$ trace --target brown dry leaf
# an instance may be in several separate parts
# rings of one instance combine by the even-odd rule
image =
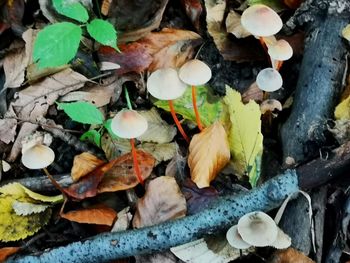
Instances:
[[[82,177],[88,174],[98,167],[104,164],[105,162],[101,160],[92,154],[88,152],[84,152],[84,153],[77,155],[74,157],[73,166],[71,171],[71,175],[74,182],[78,180]]]
[[[191,179],[196,183],[199,188],[208,187],[210,186],[210,182],[215,179],[218,174],[226,165],[230,159],[230,150],[227,135],[222,124],[218,120],[216,122],[201,132],[201,133],[194,135],[190,143],[189,150],[188,164],[191,172]]]
[[[246,104],[247,102],[248,104],[250,100],[254,100],[256,102],[262,102],[263,100],[263,91],[257,86],[256,82],[253,82],[250,86],[242,95],[242,102]]]
[[[6,144],[10,144],[8,143],[13,142],[16,134],[17,120],[15,119],[0,119],[0,140],[4,142]]]
[[[102,180],[99,184],[97,189],[98,193],[120,191],[129,189],[135,187],[139,182],[135,174],[132,155],[130,152],[116,159],[113,165],[105,174]],[[145,180],[149,177],[152,171],[155,164],[155,160],[153,156],[145,152],[137,150],[137,160],[139,164],[140,169],[142,178]]]
[[[100,205],[96,207],[85,208],[78,210],[70,211],[66,213],[61,213],[60,216],[68,220],[80,223],[92,224],[105,225],[112,226],[114,222],[117,217],[117,212],[111,208],[104,205]]]
[[[11,105],[19,118],[36,121],[39,117],[45,116],[50,105],[53,105],[58,98],[70,92],[78,89],[84,86],[85,82],[89,80],[84,76],[69,68],[62,71],[44,79],[44,80],[36,84],[32,85],[16,94],[15,102],[14,100]]]
[[[113,49],[104,47],[99,50],[100,61],[107,61],[119,64],[121,68],[117,70],[117,74],[124,74],[128,72],[141,72],[147,69],[150,71],[154,71],[160,68],[169,67],[178,68],[193,56],[195,47],[201,44],[202,41],[201,36],[194,32],[186,30],[165,28],[158,32],[153,32],[136,42],[120,46],[122,53],[118,53]]]
[[[240,22],[241,20],[241,16],[233,10],[230,10],[230,11],[227,16],[226,21],[226,28],[227,32],[232,34],[237,38],[244,38],[251,35],[251,33],[244,29]]]
[[[289,249],[282,250],[278,250],[274,253],[272,257],[268,262],[271,263],[314,263],[316,262],[310,259],[310,258],[306,256],[302,253],[292,248],[287,248]]]
[[[0,262],[4,262],[7,258],[8,257],[14,254],[20,250],[20,247],[2,247],[4,248],[0,248]]]
[[[138,201],[136,208],[136,212],[133,220],[133,224],[134,228],[139,228],[153,225],[161,223],[165,221],[182,217],[186,216],[186,201],[179,188],[174,178],[167,176],[162,176],[153,180],[147,185],[146,190],[145,196]]]
[[[198,32],[200,29],[200,17],[203,12],[203,10],[202,5],[200,0],[181,0],[182,5],[184,8],[187,15],[191,21],[193,25],[196,29]]]
[[[283,1],[285,5],[292,9],[297,9],[301,4],[304,0],[285,0]]]

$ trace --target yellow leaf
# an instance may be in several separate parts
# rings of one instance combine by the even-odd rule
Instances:
[[[233,164],[234,169],[238,176],[248,175],[251,185],[255,187],[260,171],[260,164],[263,147],[263,137],[261,133],[261,122],[260,118],[261,114],[259,106],[256,102],[252,101],[244,105],[242,102],[240,93],[228,87],[226,89],[226,96],[224,97],[224,101],[228,109],[230,120],[229,141]]]
[[[71,171],[71,175],[74,182],[78,181],[81,177],[83,177],[91,172],[99,166],[100,166],[105,163],[105,162],[101,160],[92,154],[88,152],[84,152],[74,157],[73,166]]]
[[[218,121],[213,124],[192,138],[189,148],[188,164],[190,168],[192,180],[196,183],[199,188],[208,187],[213,179],[214,180],[222,168],[224,168],[230,159],[230,153],[229,144],[225,130],[220,122]]]
[[[350,96],[348,97],[337,105],[335,111],[334,115],[336,120],[350,120]]]
[[[350,24],[348,24],[342,31],[342,36],[349,41],[350,41]]]
[[[5,195],[15,196],[26,197],[26,196],[38,201],[47,202],[51,203],[63,201],[63,197],[62,195],[52,196],[47,196],[36,193],[25,187],[19,183],[10,183],[0,188],[0,193],[4,194]]]
[[[51,209],[47,209],[41,213],[33,214],[26,216],[21,216],[16,214],[12,207],[13,203],[16,199],[10,196],[0,196],[0,240],[5,242],[14,241],[18,240],[23,239],[34,234],[41,229],[41,227],[48,223],[51,215]]]

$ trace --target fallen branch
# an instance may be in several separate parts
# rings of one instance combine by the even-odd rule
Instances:
[[[91,262],[107,262],[115,259],[127,257],[139,254],[144,254],[161,251],[185,243],[198,239],[208,234],[216,233],[224,230],[236,223],[241,216],[249,212],[258,210],[267,211],[278,207],[287,196],[297,192],[299,188],[296,172],[293,170],[288,170],[282,175],[274,178],[265,183],[261,186],[250,191],[239,195],[234,195],[221,198],[215,206],[197,214],[150,227],[134,230],[110,233],[99,235],[87,240],[79,242],[75,242],[63,247],[54,248],[38,255],[20,256],[13,257],[6,262],[11,263],[38,263],[65,262],[78,263],[83,262],[87,263]]]

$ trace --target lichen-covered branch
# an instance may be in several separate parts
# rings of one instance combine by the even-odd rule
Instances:
[[[175,246],[195,240],[209,234],[224,230],[236,223],[241,216],[249,212],[259,210],[264,211],[268,211],[279,206],[284,199],[289,195],[297,192],[299,188],[297,176],[295,170],[288,170],[283,174],[268,181],[261,186],[248,192],[237,195],[229,196],[222,198],[212,207],[197,214],[150,227],[134,230],[99,235],[87,240],[79,242],[75,242],[63,247],[55,248],[44,252],[38,255],[18,256],[10,258],[7,263],[49,263],[53,262],[58,263],[62,262],[79,263],[107,262],[119,258],[165,250]]]

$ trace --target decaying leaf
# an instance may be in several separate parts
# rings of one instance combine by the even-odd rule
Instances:
[[[161,143],[168,143],[172,141],[177,132],[176,128],[173,126],[166,123],[161,117],[158,112],[156,108],[152,108],[151,110],[145,111],[140,111],[139,113],[144,117],[147,119],[148,127],[145,133],[143,134],[139,137],[137,139],[141,141]]]
[[[114,224],[111,230],[111,232],[116,232],[123,231],[128,229],[131,221],[132,219],[132,215],[130,212],[130,207],[126,207],[117,214],[117,219]]]
[[[333,135],[339,144],[341,145],[349,141],[350,135],[350,120],[337,120],[333,123],[335,124],[334,127],[328,127],[328,129]]]
[[[8,144],[11,142],[13,142],[16,134],[17,120],[15,119],[0,119],[0,140],[6,144]]]
[[[314,263],[316,262],[312,260],[306,256],[302,253],[292,248],[287,248],[289,249],[282,250],[278,250],[274,253],[272,257],[269,261],[269,263]]]
[[[153,143],[142,143],[140,148],[139,149],[144,151],[152,155],[156,160],[155,166],[156,165],[163,161],[167,161],[173,158],[176,153],[177,144],[174,142],[170,143],[157,144]]]
[[[101,160],[92,154],[88,152],[84,152],[84,153],[77,155],[74,157],[73,166],[71,171],[71,175],[74,182],[78,180],[82,177],[88,174],[98,167],[99,166],[103,165],[105,162]]]
[[[260,104],[260,106],[261,114],[265,114],[267,112],[274,112],[275,110],[280,111],[282,111],[282,105],[278,100],[274,99],[268,99],[264,101]]]
[[[202,5],[200,0],[181,0],[182,5],[184,8],[187,15],[191,21],[193,25],[197,30],[198,32],[200,29],[200,18],[203,11]]]
[[[16,214],[12,206],[14,201],[16,201],[16,198],[6,195],[2,195],[0,198],[0,223],[1,221],[0,230],[0,240],[4,242],[14,241],[18,240],[23,239],[34,234],[41,229],[41,227],[47,224],[50,218],[51,214],[51,209],[46,209],[44,212],[32,214],[27,216],[21,216]]]
[[[226,165],[230,159],[230,148],[226,133],[221,123],[217,121],[200,133],[195,135],[190,142],[188,162],[191,172],[191,177],[200,189],[201,188],[210,186],[210,182],[215,179],[218,174]]]
[[[240,22],[241,20],[241,16],[233,10],[230,10],[230,11],[227,16],[226,21],[226,28],[227,32],[232,34],[237,38],[244,38],[251,35],[251,33],[244,29]]]
[[[179,188],[174,178],[166,176],[162,176],[153,180],[148,184],[146,188],[146,192],[143,198],[139,199],[137,204],[136,211],[133,221],[133,227],[138,228],[154,225],[165,221],[182,217],[186,216],[186,201]]]
[[[217,100],[212,102],[209,101],[210,94],[209,93],[208,87],[202,86],[197,86],[196,89],[197,104],[200,117],[201,117],[201,121],[204,126],[209,126],[222,117],[223,109],[223,104],[221,100]],[[183,116],[183,118],[196,122],[195,114],[193,108],[191,88],[186,90],[183,96],[173,101],[175,112]],[[158,100],[153,104],[167,111],[170,111],[169,105],[167,101]]]
[[[2,247],[4,248],[0,248],[0,262],[4,262],[8,257],[14,254],[20,250],[22,248],[18,247]]]
[[[119,191],[122,190],[126,190],[135,187],[139,182],[136,175],[134,170],[132,154],[128,153],[120,157],[115,160],[112,167],[106,172],[98,186],[98,193]],[[141,173],[142,178],[145,180],[149,177],[152,171],[155,164],[155,160],[153,156],[143,151],[137,150],[137,159]]]
[[[336,120],[350,120],[350,96],[348,96],[348,97],[338,104],[335,109],[334,115]]]
[[[225,263],[230,262],[235,259],[241,256],[240,250],[236,249],[229,245],[224,236],[210,236],[204,240],[204,238],[169,249],[180,259],[185,262],[198,263]],[[243,250],[242,255],[248,254],[248,250]]]
[[[68,220],[80,223],[93,224],[112,226],[114,222],[117,217],[117,213],[113,209],[106,206],[105,206],[99,205],[101,206],[79,209],[81,210],[76,210],[70,211],[66,213],[61,213],[60,216]]]
[[[230,122],[229,137],[230,149],[232,157],[234,169],[238,176],[248,175],[251,185],[255,187],[260,174],[260,163],[262,155],[263,143],[263,137],[261,133],[261,122],[260,118],[261,114],[260,109],[258,104],[252,101],[244,105],[241,100],[241,96],[238,92],[227,87],[226,90],[226,96],[223,98],[228,110]]]

